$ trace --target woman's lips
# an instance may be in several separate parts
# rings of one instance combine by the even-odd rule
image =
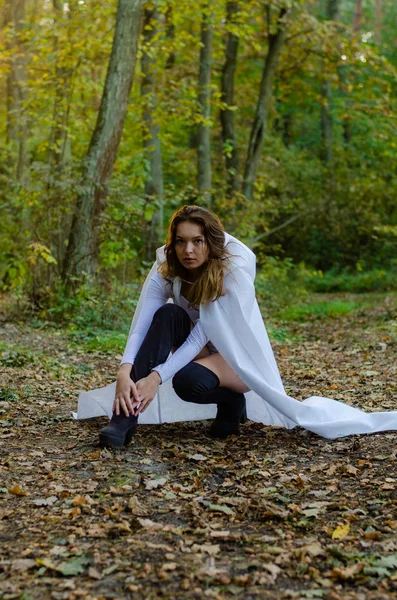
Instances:
[[[193,258],[184,258],[183,261],[186,262],[193,262],[196,260]]]

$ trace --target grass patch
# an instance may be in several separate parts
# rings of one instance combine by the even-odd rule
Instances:
[[[368,303],[357,302],[346,300],[332,300],[330,301],[319,301],[303,305],[299,304],[288,307],[283,309],[277,313],[277,317],[284,321],[300,321],[312,318],[321,319],[321,318],[330,317],[334,318],[355,312],[356,310],[368,305]]]
[[[126,332],[96,329],[94,330],[87,330],[69,331],[68,336],[72,347],[77,347],[81,350],[88,353],[102,352],[111,354],[122,353],[124,349],[127,340],[127,336]]]
[[[369,271],[350,272],[346,270],[340,271],[332,270],[323,274],[321,271],[304,274],[302,280],[304,287],[311,291],[319,293],[342,292],[358,293],[373,292],[385,292],[397,289],[397,270],[374,269]]]

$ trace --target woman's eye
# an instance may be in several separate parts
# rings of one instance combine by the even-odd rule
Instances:
[[[203,240],[199,239],[200,240],[195,240],[195,242],[197,245],[202,243]]]

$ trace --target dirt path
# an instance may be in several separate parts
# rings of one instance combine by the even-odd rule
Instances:
[[[327,441],[301,429],[289,431],[247,422],[240,437],[221,442],[206,438],[206,422],[140,427],[130,447],[119,451],[99,450],[96,435],[104,419],[76,422],[70,418],[78,391],[111,382],[119,362],[113,355],[81,353],[62,332],[33,330],[24,325],[2,323],[1,329],[0,466],[0,599],[76,599],[235,598],[316,598],[354,600],[397,598],[397,432]],[[396,312],[389,298],[370,308],[336,319],[309,320],[289,327],[295,341],[276,345],[276,352],[287,391],[300,399],[314,394],[330,396],[370,410],[396,409],[397,333]]]

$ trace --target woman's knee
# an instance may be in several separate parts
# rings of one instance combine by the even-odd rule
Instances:
[[[208,403],[208,393],[219,386],[219,380],[215,373],[196,362],[191,362],[176,373],[172,381],[175,393],[183,400],[189,402],[204,403]]]
[[[172,383],[175,393],[183,400],[189,402],[194,402],[194,398],[196,394],[196,389],[197,381],[192,375],[191,362],[175,374],[173,378]]]
[[[153,316],[153,320],[162,319],[168,320],[176,317],[189,318],[185,310],[181,307],[173,303],[167,303],[162,306],[155,312]]]

